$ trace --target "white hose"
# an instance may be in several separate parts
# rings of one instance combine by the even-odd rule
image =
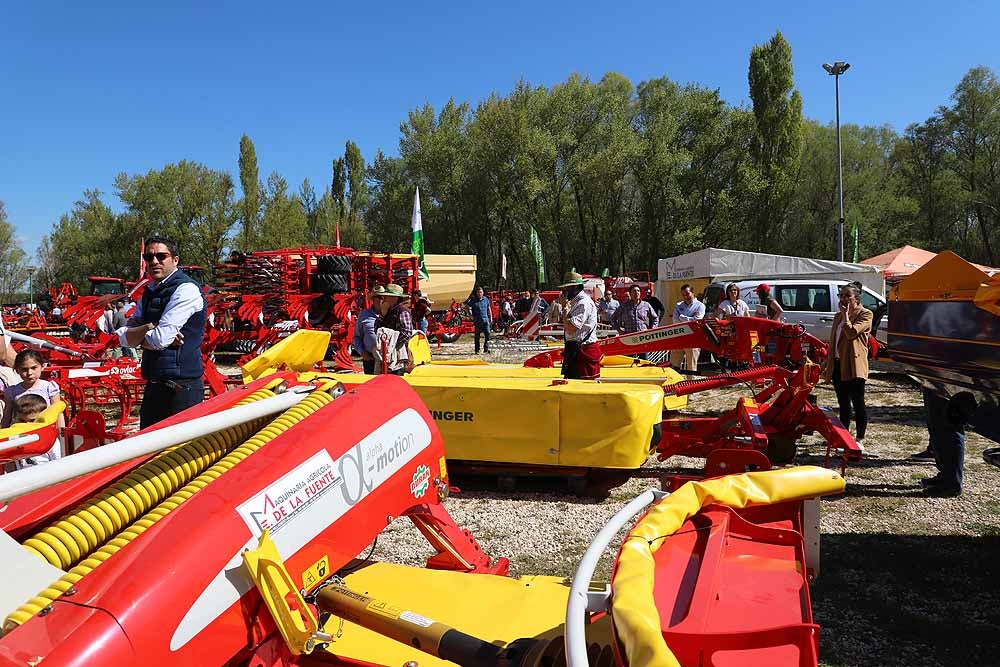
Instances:
[[[73,478],[142,456],[250,421],[284,411],[301,401],[315,387],[303,386],[275,396],[207,415],[179,424],[132,436],[110,446],[99,447],[40,465],[20,470],[0,476],[0,503]]]
[[[611,593],[607,590],[594,594],[589,591],[595,569],[603,553],[622,527],[652,503],[669,495],[668,493],[657,489],[649,489],[632,500],[609,520],[595,537],[582,557],[572,582],[568,600],[565,624],[565,649],[568,667],[589,667],[586,633],[587,612],[605,610]]]

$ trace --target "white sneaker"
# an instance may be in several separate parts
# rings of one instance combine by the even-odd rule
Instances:
[[[861,439],[856,441],[857,444],[860,450],[864,451],[865,447],[864,446],[865,439]]]

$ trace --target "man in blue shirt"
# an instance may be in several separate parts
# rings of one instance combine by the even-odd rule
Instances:
[[[689,284],[684,284],[681,289],[682,300],[676,304],[673,314],[673,323],[675,324],[704,319],[706,312],[706,306],[694,296],[693,290]],[[671,351],[671,365],[677,368],[681,367],[682,361],[687,371],[696,374],[698,367],[698,361],[701,349],[695,348]]]
[[[376,344],[375,333],[378,325],[378,321],[381,317],[380,309],[382,297],[385,291],[383,286],[378,285],[370,292],[371,305],[363,310],[358,316],[355,325],[352,347],[361,355],[364,374],[375,375],[375,360],[374,353]]]
[[[490,334],[492,322],[491,317],[491,305],[489,299],[484,296],[484,289],[480,286],[476,286],[472,295],[466,302],[469,306],[472,312],[473,321],[475,329],[475,353],[479,355],[480,349],[480,340],[481,336],[485,337],[483,348],[484,353],[489,353],[489,348]]]

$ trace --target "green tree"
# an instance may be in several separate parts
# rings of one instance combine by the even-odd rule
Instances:
[[[343,156],[333,161],[333,173],[331,189],[332,198],[338,209],[339,219],[345,218],[346,212],[346,197],[347,179],[345,162]]]
[[[346,180],[349,187],[349,205],[347,218],[349,222],[359,222],[361,218],[361,212],[368,203],[368,191],[365,179],[365,162],[359,147],[352,141],[348,140],[345,147],[344,162],[346,173]]]
[[[262,235],[257,249],[267,250],[300,245],[307,241],[308,227],[306,212],[302,202],[297,195],[289,195],[287,181],[276,172],[272,172],[268,178],[264,198],[264,210],[261,227]]]
[[[142,175],[130,176],[124,173],[118,175],[115,182],[118,196],[127,210],[118,222],[121,229],[118,233],[135,240],[125,253],[133,258],[140,240],[152,234],[162,234],[172,238],[178,243],[181,260],[184,264],[212,267],[219,261],[229,239],[229,232],[237,219],[233,200],[234,186],[229,173],[213,170],[196,162],[182,161]]]
[[[762,180],[757,193],[752,224],[746,244],[752,250],[766,250],[782,230],[798,168],[802,139],[802,101],[799,93],[794,87],[791,48],[779,30],[767,44],[754,46],[751,53],[748,79],[757,133],[750,150]]]
[[[942,110],[942,114],[951,131],[950,145],[955,157],[954,169],[962,184],[966,196],[965,206],[966,238],[973,255],[991,265],[997,265],[996,245],[1000,242],[1000,85],[994,72],[987,67],[974,67],[961,79],[952,96],[953,105]]]
[[[11,302],[15,300],[15,296],[20,294],[22,288],[28,277],[28,257],[18,241],[15,228],[8,220],[4,202],[0,199],[0,264],[4,269],[0,277],[0,298],[4,302]]]
[[[261,190],[257,159],[253,142],[245,133],[240,141],[239,169],[241,187],[244,195],[239,204],[239,212],[242,229],[241,241],[243,248],[249,250],[254,248],[259,239],[259,233],[261,205]]]

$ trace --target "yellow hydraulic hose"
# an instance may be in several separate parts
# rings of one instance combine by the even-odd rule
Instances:
[[[211,465],[261,427],[266,419],[262,418],[253,422],[243,424],[167,449],[53,524],[23,542],[23,546],[58,568],[66,569],[77,563]],[[244,405],[275,395],[270,389],[260,389],[240,401],[237,405]]]
[[[74,567],[49,587],[21,606],[7,617],[3,626],[4,634],[11,631],[44,609],[107,559],[214,480],[282,433],[334,400],[334,396],[327,392],[338,383],[326,382],[304,399],[283,413],[246,441],[182,488],[139,519],[117,536]]]

